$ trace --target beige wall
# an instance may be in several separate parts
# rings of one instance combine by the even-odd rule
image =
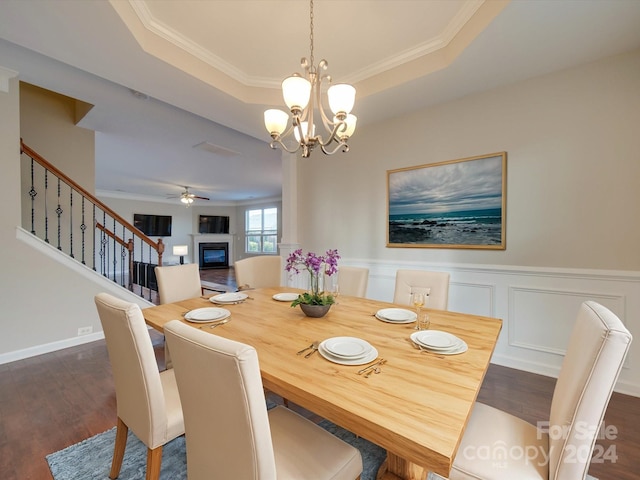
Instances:
[[[353,137],[349,154],[317,158],[299,164],[299,236],[301,244],[312,249],[338,248],[343,257],[362,259],[627,270],[640,270],[640,225],[637,220],[640,203],[640,50],[468,97],[387,122],[361,128]],[[385,248],[387,191],[386,170],[499,152],[508,152],[506,251]]]
[[[26,83],[20,82],[20,134],[27,145],[91,193],[95,192],[95,132],[76,126],[76,110],[78,102],[71,98]]]

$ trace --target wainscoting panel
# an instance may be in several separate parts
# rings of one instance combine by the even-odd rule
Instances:
[[[497,364],[554,377],[558,375],[579,307],[584,301],[594,300],[617,314],[635,337],[616,388],[619,392],[640,396],[640,272],[590,270],[457,264],[435,264],[400,262],[369,261],[343,258],[341,264],[370,268],[368,297],[391,302],[395,285],[395,272],[399,269],[446,271],[451,274],[449,310],[503,319],[503,327],[492,361]]]
[[[449,310],[466,313],[491,317],[495,317],[495,285],[472,283],[450,282],[449,301]]]
[[[624,297],[584,292],[512,287],[509,290],[509,345],[564,356],[573,326],[573,320],[581,304],[589,300],[597,301],[624,319]]]

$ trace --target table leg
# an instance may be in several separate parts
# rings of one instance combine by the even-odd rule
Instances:
[[[427,471],[422,467],[408,461],[388,451],[387,452],[387,457],[381,466],[376,477],[376,480],[426,480],[427,476]]]

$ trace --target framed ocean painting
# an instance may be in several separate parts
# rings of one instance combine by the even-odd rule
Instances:
[[[506,246],[506,152],[491,154],[387,171],[388,191],[388,214],[387,247],[455,248],[504,250]]]

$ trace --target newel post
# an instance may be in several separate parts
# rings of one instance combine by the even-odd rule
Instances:
[[[162,259],[163,253],[165,249],[165,246],[162,239],[160,238],[159,237],[157,244],[158,242],[158,250],[157,248],[158,256],[158,266],[162,266]]]

